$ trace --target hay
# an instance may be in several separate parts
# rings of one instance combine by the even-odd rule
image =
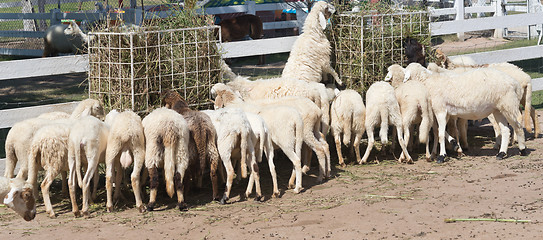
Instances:
[[[147,113],[160,106],[160,97],[163,92],[170,89],[178,90],[191,106],[199,109],[207,108],[211,105],[210,98],[210,89],[212,85],[220,81],[220,55],[217,45],[219,37],[218,27],[207,25],[210,21],[207,16],[202,16],[190,11],[184,11],[165,19],[156,19],[144,23],[145,27],[109,27],[89,34],[95,38],[89,45],[89,97],[99,99],[107,110],[116,109],[120,110],[131,109],[136,112],[143,114]]]
[[[335,51],[333,64],[340,77],[348,88],[356,90],[361,93],[365,93],[366,89],[374,82],[383,80],[386,75],[388,66],[395,64],[404,65],[406,59],[403,44],[404,39],[408,37],[416,39],[425,46],[430,46],[430,23],[428,11],[395,10],[387,6],[371,5],[367,4],[361,6],[361,11],[356,13],[344,12],[333,17],[333,22],[331,33],[332,44]]]

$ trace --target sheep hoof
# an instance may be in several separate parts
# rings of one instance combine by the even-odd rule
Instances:
[[[308,166],[306,165],[302,167],[302,173],[304,174],[308,174],[306,173],[310,170]]]
[[[453,150],[453,151],[457,152],[459,148],[459,146],[456,140],[454,139],[453,138],[450,142],[451,146]]]
[[[109,214],[110,213],[113,211],[113,207],[107,207],[106,210]]]
[[[143,205],[142,205],[138,207],[138,209],[140,213],[144,213],[146,210],[145,206]]]
[[[154,207],[155,203],[149,203],[147,206],[147,211],[153,211],[154,209]]]
[[[346,166],[346,164],[342,162],[341,164],[340,162],[340,166],[343,168],[347,167]]]
[[[188,207],[186,203],[182,202],[183,203],[178,203],[177,206],[180,211],[187,211],[188,209]]]
[[[523,156],[528,156],[528,152],[526,148],[521,150],[520,151],[520,155]]]
[[[445,161],[445,159],[446,155],[439,155],[437,158],[437,163],[444,163]]]
[[[223,205],[229,203],[227,202],[229,198],[225,195],[224,195],[222,199],[221,197],[220,204],[222,204]]]
[[[73,212],[75,217],[77,218],[81,216],[80,212],[78,211],[74,211],[76,212]]]
[[[273,198],[279,198],[280,197],[280,193],[278,192],[274,192],[272,195]]]
[[[496,157],[497,160],[501,160],[505,158],[506,154],[505,152],[499,152]]]
[[[254,201],[257,202],[262,202],[263,198],[262,200],[262,196],[259,196],[255,197]]]
[[[56,218],[57,217],[55,213],[50,213],[49,216],[51,218]]]
[[[82,211],[82,215],[87,218],[91,215],[90,214],[88,211]]]
[[[293,192],[297,194],[301,192],[301,189],[300,188],[296,188],[292,190],[294,191]]]

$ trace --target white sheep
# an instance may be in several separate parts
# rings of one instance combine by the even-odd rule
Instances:
[[[359,163],[366,163],[374,144],[374,127],[380,123],[380,131],[379,135],[382,143],[385,144],[388,142],[388,130],[389,122],[395,126],[399,142],[407,162],[412,163],[412,159],[407,150],[402,131],[403,127],[399,104],[396,98],[393,87],[389,84],[383,81],[379,81],[372,84],[368,89],[366,93],[366,109],[365,126],[368,137],[368,145],[364,155]]]
[[[300,114],[303,120],[303,140],[305,144],[309,149],[302,147],[302,162],[305,164],[304,171],[308,171],[310,165],[311,155],[311,151],[316,153],[319,164],[319,174],[317,178],[318,183],[322,182],[324,178],[329,178],[331,169],[330,162],[330,154],[329,147],[321,131],[320,122],[322,114],[319,108],[312,102],[309,99],[301,97],[282,97],[284,98],[261,100],[247,101],[263,107],[283,105],[295,108]]]
[[[280,148],[293,164],[293,173],[289,181],[289,188],[294,188],[294,193],[299,193],[302,189],[302,178],[301,155],[301,151],[303,140],[303,121],[299,112],[295,108],[280,105],[263,107],[258,105],[244,102],[238,94],[224,84],[220,83],[213,85],[211,93],[215,98],[215,108],[228,107],[235,107],[240,108],[246,112],[258,114],[265,122],[268,127],[275,148]]]
[[[327,74],[331,74],[336,82],[340,85],[343,84],[335,71],[330,64],[331,46],[324,31],[326,29],[328,20],[335,11],[335,8],[330,4],[324,1],[314,3],[304,23],[303,32],[294,43],[288,59],[282,74],[282,78],[298,79],[310,82],[321,82],[323,78],[327,78]]]
[[[411,134],[414,124],[420,124],[418,129],[419,133],[419,142],[426,144],[426,160],[431,160],[431,154],[429,148],[429,139],[428,135],[433,124],[434,117],[429,100],[427,91],[425,87],[421,82],[415,81],[409,81],[403,84],[404,74],[404,68],[396,64],[394,64],[388,67],[388,72],[385,78],[385,81],[390,81],[395,90],[396,98],[399,104],[401,113],[404,136],[408,150],[411,145]],[[434,149],[435,151],[438,142],[434,141]],[[402,154],[400,158],[401,162],[406,157]]]
[[[6,137],[5,147],[6,155],[6,167],[4,177],[13,178],[15,167],[19,161],[19,170],[17,174],[17,178],[27,179],[28,165],[28,158],[30,150],[30,143],[36,131],[45,126],[58,121],[65,121],[61,119],[66,114],[54,112],[56,113],[45,113],[36,118],[28,119],[17,123],[11,128]],[[98,117],[103,117],[104,114],[103,109],[99,101],[92,99],[87,99],[80,102],[73,111],[69,119],[76,119],[81,116],[92,115]],[[66,175],[63,171],[63,179],[66,179]],[[63,193],[66,190],[63,183]]]
[[[171,198],[176,191],[178,200],[178,208],[183,209],[186,207],[184,202],[183,187],[183,183],[184,175],[189,163],[188,153],[189,131],[186,120],[179,114],[176,111],[163,107],[154,110],[142,120],[146,142],[145,166],[148,170],[150,181],[150,199],[146,209],[151,211],[154,210],[156,199],[158,183],[158,168],[164,168],[164,177],[166,184],[166,191]]]
[[[496,159],[503,159],[506,155],[507,148],[510,134],[507,125],[508,122],[513,128],[518,137],[518,143],[521,155],[527,155],[524,136],[521,125],[515,118],[520,115],[519,108],[519,103],[522,96],[522,89],[518,82],[502,72],[493,69],[487,68],[473,70],[462,74],[454,75],[433,73],[419,64],[411,64],[406,68],[404,81],[411,80],[417,80],[423,82],[428,91],[432,107],[434,113],[438,124],[440,151],[437,161],[440,163],[444,161],[446,155],[445,148],[445,128],[447,123],[447,119],[452,116],[470,120],[482,119],[492,113],[500,125],[502,140],[501,146]]]
[[[90,37],[84,33],[82,31],[79,27],[75,21],[70,21],[69,25],[62,24],[58,24],[52,25],[46,29],[44,39],[44,46],[43,57],[52,56],[56,56],[60,53],[78,53],[86,51],[86,48],[89,42]]]
[[[95,117],[91,116],[84,116],[74,122],[70,129],[68,141],[68,159],[69,173],[68,184],[70,192],[70,196],[72,203],[72,210],[75,216],[79,218],[80,214],[77,204],[75,189],[76,180],[82,190],[83,201],[81,211],[84,216],[89,216],[88,210],[90,195],[90,184],[92,179],[94,179],[94,189],[93,193],[95,194],[98,182],[98,163],[105,163],[106,148],[108,143],[109,128],[106,124]],[[87,162],[86,172],[84,177],[82,177],[81,170],[82,164]],[[91,197],[94,199],[95,195]]]
[[[240,161],[246,161],[251,172],[248,187],[245,194],[247,198],[252,190],[253,180],[256,184],[256,191],[257,195],[255,200],[259,201],[262,197],[259,178],[258,166],[256,160],[254,146],[255,148],[256,137],[253,132],[248,119],[244,112],[240,109],[234,108],[221,108],[223,109],[201,111],[210,117],[217,132],[217,147],[222,161],[226,170],[227,176],[225,192],[220,202],[224,204],[228,201],[234,177],[234,171],[233,162],[231,158],[236,155],[241,155]],[[240,164],[243,169],[244,164]]]
[[[30,221],[34,219],[36,214],[36,208],[35,199],[33,195],[32,185],[26,183],[23,179],[13,178],[0,177],[0,199],[2,199],[2,203],[7,206],[13,210],[27,221]]]
[[[30,146],[28,176],[27,183],[34,185],[37,181],[37,177],[38,167],[40,166],[46,171],[45,176],[41,185],[41,189],[46,211],[51,218],[56,216],[51,203],[49,193],[49,189],[55,178],[61,171],[69,171],[68,162],[68,140],[71,127],[69,123],[57,123],[45,126],[38,130],[32,139]]]
[[[332,103],[331,108],[331,131],[335,141],[339,163],[343,168],[345,165],[341,149],[341,142],[348,147],[352,141],[351,147],[353,147],[356,155],[356,161],[360,162],[360,149],[359,147],[362,136],[365,131],[365,114],[366,110],[363,101],[362,96],[357,92],[353,90],[344,90],[337,93],[337,96]]]
[[[136,207],[141,213],[146,209],[142,202],[142,196],[140,184],[140,174],[142,170],[145,159],[145,137],[141,118],[137,114],[130,110],[126,110],[120,113],[113,109],[106,117],[105,122],[110,128],[107,144],[106,157],[105,161],[106,165],[106,183],[107,199],[106,208],[108,212],[113,211],[113,198],[119,198],[121,189],[120,185],[122,178],[122,171],[121,166],[124,169],[128,168],[133,162],[133,167],[131,175],[131,183],[136,202]],[[112,178],[115,177],[115,193],[113,196],[113,187]]]

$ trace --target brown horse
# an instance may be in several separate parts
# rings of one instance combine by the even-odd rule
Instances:
[[[261,39],[263,36],[263,24],[261,19],[257,16],[251,14],[247,14],[232,18],[221,21],[218,25],[222,26],[221,27],[222,42],[230,42],[235,41],[244,40],[245,36],[249,35],[253,39]],[[264,64],[264,56],[262,55],[259,59],[259,65]]]

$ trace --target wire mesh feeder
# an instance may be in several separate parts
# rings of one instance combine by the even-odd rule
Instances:
[[[217,45],[219,41],[219,27],[215,26],[163,30],[146,30],[142,28],[127,32],[94,32],[89,34],[94,38],[89,45],[89,97],[99,99],[107,110],[116,109],[121,110],[130,109],[143,115],[160,106],[160,97],[163,92],[170,89],[178,90],[191,107],[201,109],[210,107],[210,88],[221,79],[220,72],[220,55]]]
[[[399,12],[383,14],[378,14],[372,10],[367,12],[345,13],[334,17],[335,22],[332,31],[332,42],[335,52],[335,68],[342,80],[350,89],[354,89],[363,94],[373,82],[383,80],[387,73],[388,66],[395,64],[405,65],[404,39],[410,37],[415,39],[425,46],[429,46],[430,40],[430,20],[428,11],[404,12]]]

